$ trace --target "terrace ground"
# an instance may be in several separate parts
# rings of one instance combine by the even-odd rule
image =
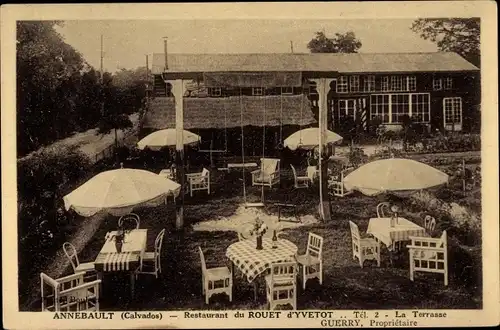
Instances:
[[[298,309],[363,309],[396,308],[482,308],[481,269],[473,269],[473,284],[464,280],[463,255],[450,253],[450,286],[444,287],[441,276],[426,274],[417,275],[415,282],[410,282],[407,252],[400,255],[393,266],[389,265],[387,251],[383,251],[381,268],[368,261],[362,269],[352,256],[349,219],[359,224],[361,232],[366,231],[368,219],[376,215],[375,208],[380,199],[355,194],[332,200],[332,220],[326,223],[311,223],[305,226],[285,229],[283,237],[297,244],[300,253],[305,253],[308,231],[324,236],[324,281],[322,286],[311,279],[306,290],[298,292]],[[148,229],[148,250],[153,250],[154,239],[162,228],[167,228],[162,254],[162,273],[158,279],[145,275],[140,276],[136,284],[136,296],[130,300],[128,276],[108,276],[104,278],[104,295],[101,306],[103,310],[167,310],[196,309],[259,309],[265,307],[266,297],[261,283],[257,301],[253,300],[253,287],[241,276],[237,276],[233,288],[233,303],[224,296],[214,297],[209,305],[205,305],[201,292],[201,269],[197,247],[201,246],[205,253],[208,267],[229,264],[225,255],[227,247],[238,240],[237,233],[229,230],[203,231],[193,230],[193,225],[222,217],[231,218],[243,202],[242,197],[241,173],[224,174],[213,170],[212,182],[213,193],[209,197],[203,192],[198,192],[193,199],[186,198],[185,215],[185,229],[180,232],[174,230],[175,213],[172,205],[136,211],[141,215],[141,227]],[[94,260],[102,246],[106,232],[116,229],[116,218],[109,217],[82,220],[82,230],[70,239],[79,247],[81,261]],[[314,216],[318,200],[317,188],[293,196],[293,201],[299,205],[299,216]],[[292,184],[291,172],[283,171],[281,188],[267,192],[266,201],[278,200]],[[46,270],[51,276],[58,277],[71,271],[63,255],[58,254],[53,265]],[[20,310],[38,310],[40,306],[39,297],[35,290]],[[408,212],[403,216],[419,224],[422,222],[419,214]],[[257,186],[249,189],[250,198],[258,198],[260,190]],[[473,246],[474,254],[480,258],[481,246]],[[269,213],[276,213],[269,202],[266,208]]]

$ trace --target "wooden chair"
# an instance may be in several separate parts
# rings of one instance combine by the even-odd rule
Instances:
[[[411,281],[414,281],[414,273],[418,271],[421,272],[440,273],[444,275],[444,285],[448,286],[448,265],[447,242],[447,234],[444,230],[440,238],[418,237],[410,237],[411,244],[406,247],[409,249],[410,265],[410,277]]]
[[[383,203],[379,203],[376,208],[377,216],[379,218],[385,218],[390,216],[390,203],[386,202],[381,202]]]
[[[207,168],[203,168],[202,172],[186,174],[187,179],[189,184],[189,191],[191,198],[193,195],[193,191],[197,191],[206,190],[208,195],[209,193],[210,195],[210,172]]]
[[[132,227],[130,228],[139,229],[140,227],[140,218],[137,214],[133,213],[128,214],[120,217],[118,221],[118,227],[122,229],[125,225],[126,228]]]
[[[251,172],[252,176],[252,186],[266,186],[271,187],[276,184],[279,184],[280,180],[280,160],[273,158],[261,158],[260,169]]]
[[[322,255],[323,241],[322,237],[313,233],[309,232],[308,238],[308,242],[306,252],[304,255],[298,255],[296,259],[298,263],[302,268],[302,281],[303,289],[307,288],[306,287],[306,283],[308,279],[317,278],[319,279],[319,283],[322,284],[323,278]]]
[[[363,268],[364,261],[369,260],[377,260],[377,266],[380,267],[380,242],[379,242],[373,238],[361,238],[358,226],[353,221],[349,221],[352,240],[353,260],[357,257],[359,261],[361,268]]]
[[[433,217],[429,215],[426,215],[424,218],[424,227],[429,234],[431,234],[434,232],[436,225],[436,219]]]
[[[270,274],[265,276],[267,299],[270,310],[274,310],[276,306],[290,304],[295,311],[297,308],[297,293],[296,286],[297,264],[294,262],[285,262],[281,263],[275,263],[270,266]]]
[[[297,173],[295,167],[291,164],[290,164],[294,177],[294,187],[297,189],[304,188],[308,188],[312,180],[307,176],[297,176]]]
[[[344,177],[348,174],[354,170],[354,167],[351,167],[341,170],[339,174],[335,176],[331,176],[328,181],[328,186],[329,188],[332,192],[334,196],[343,197],[348,195],[352,193],[352,191],[346,189],[344,185]]]
[[[207,269],[204,255],[201,247],[198,247],[200,257],[201,261],[202,275],[202,292],[205,296],[205,303],[208,304],[211,296],[215,294],[222,293],[226,293],[229,297],[229,301],[232,302],[232,288],[233,284],[232,279],[232,273],[228,267],[219,267]],[[217,283],[219,285],[216,287]]]
[[[40,274],[41,282],[41,308],[43,312],[76,311],[99,311],[99,292],[101,280],[95,280],[91,282],[84,283],[84,272],[80,272],[58,279],[54,279],[43,273]]]
[[[72,266],[73,270],[75,274],[81,272],[85,273],[86,277],[92,276],[97,276],[95,268],[94,262],[80,263],[77,252],[74,246],[68,242],[63,243],[63,250],[66,256],[69,260]]]
[[[136,279],[139,274],[146,274],[155,275],[156,278],[158,278],[158,274],[161,273],[161,258],[162,244],[165,232],[165,229],[162,229],[155,239],[155,252],[145,252],[141,260],[141,263],[139,267],[136,272]]]

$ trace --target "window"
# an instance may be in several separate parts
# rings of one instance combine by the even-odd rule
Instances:
[[[371,95],[370,110],[370,119],[377,117],[381,119],[382,123],[389,123],[389,112],[390,114],[389,107],[389,94],[381,94],[377,95]]]
[[[447,90],[451,90],[453,85],[453,79],[450,77],[448,77],[444,79],[444,89]]]
[[[402,115],[406,115],[410,116],[410,111],[409,94],[392,94],[391,97],[391,122],[394,123],[401,123],[402,121]]]
[[[433,81],[433,90],[436,91],[442,90],[442,79],[438,78],[434,78]]]
[[[461,97],[453,97],[449,98],[443,98],[444,116],[444,125],[461,124],[462,120],[462,101]]]
[[[255,96],[260,96],[264,95],[264,88],[260,87],[256,87],[252,88],[252,95]]]
[[[293,87],[282,87],[281,90],[281,94],[284,95],[292,95],[293,93]]]
[[[338,101],[338,105],[339,117],[346,117],[351,116],[354,120],[356,116],[355,101],[354,99],[342,99]]]
[[[217,97],[222,95],[222,91],[220,87],[211,87],[213,88],[208,88],[208,92],[209,96],[213,97]]]
[[[348,77],[346,76],[340,76],[337,82],[337,93],[347,93],[348,91]]]
[[[416,122],[430,122],[430,99],[429,94],[425,93],[420,94],[411,94],[411,112],[412,116]]]
[[[377,94],[371,95],[370,110],[370,118],[372,119],[378,116],[382,121],[382,123],[401,123],[402,116],[407,114],[410,118],[414,117],[416,121],[426,123],[430,121],[430,97],[428,93],[407,93],[405,94]]]
[[[406,79],[403,79],[406,77],[396,76],[391,76],[391,83],[390,90],[393,91],[402,91],[406,90]]]
[[[363,85],[363,89],[366,93],[367,92],[375,91],[375,76],[367,76],[365,77],[364,78]]]
[[[408,78],[407,76],[408,82],[408,91],[416,91],[416,77],[414,76],[409,76]]]
[[[360,85],[359,76],[350,76],[350,92],[359,92]]]
[[[384,76],[383,78],[382,76],[381,90],[384,91],[389,91],[389,78],[388,76]]]

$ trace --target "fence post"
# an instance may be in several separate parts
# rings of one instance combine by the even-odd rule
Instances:
[[[465,163],[465,159],[466,158],[462,159],[462,172],[463,174],[462,175],[463,191],[465,194],[466,190],[466,174],[465,170],[466,172]]]

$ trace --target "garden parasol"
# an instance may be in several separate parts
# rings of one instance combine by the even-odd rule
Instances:
[[[153,132],[142,139],[137,143],[138,149],[142,150],[146,148],[146,147],[152,150],[158,150],[164,147],[176,147],[176,129],[171,128],[169,129],[165,129]],[[200,136],[184,129],[183,133],[183,137],[184,145],[194,145],[200,142],[201,139]]]
[[[293,151],[297,149],[302,149],[309,150],[313,149],[319,145],[319,128],[313,127],[314,128],[309,128],[298,131],[292,134],[284,140],[284,146],[287,147]],[[327,130],[326,133],[326,139],[325,144],[332,144],[341,141],[343,138],[339,135],[331,131]]]
[[[448,182],[448,175],[428,165],[414,160],[395,158],[372,161],[360,167],[352,172],[344,178],[344,185],[347,190],[357,190],[368,196],[372,196],[387,192],[404,192],[429,188],[437,186]]]
[[[130,213],[134,208],[142,206],[157,206],[165,202],[166,197],[170,195],[177,197],[180,191],[180,184],[154,173],[144,170],[122,168],[103,172],[95,176],[63,198],[66,210],[74,209],[79,215],[86,216],[91,216],[99,212],[109,213],[115,216],[121,216]]]

